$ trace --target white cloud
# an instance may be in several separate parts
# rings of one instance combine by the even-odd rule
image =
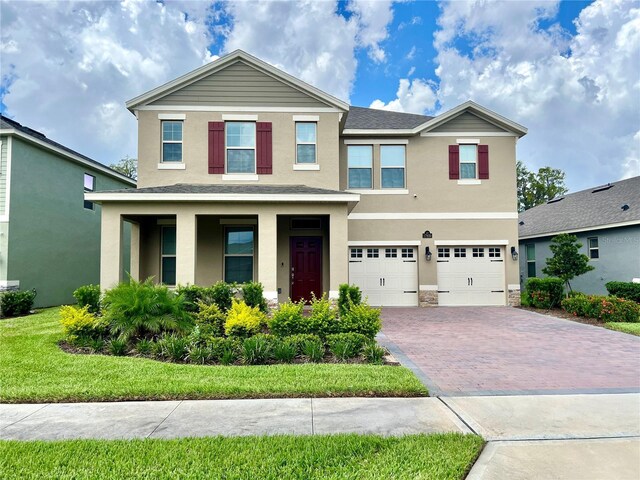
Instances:
[[[357,38],[359,45],[368,49],[369,57],[373,60],[378,63],[385,61],[386,57],[386,53],[380,45],[388,36],[387,27],[391,22],[393,18],[393,12],[391,6],[392,1],[370,0],[351,0],[347,8],[356,16],[359,26],[359,32]]]
[[[557,11],[557,2],[500,2],[500,15],[495,15],[496,3],[482,0],[473,2],[453,2],[445,4],[438,22],[441,28],[435,35],[435,45],[438,51],[436,72],[440,80],[437,98],[444,111],[470,98],[529,127],[529,133],[518,145],[519,158],[533,168],[550,165],[567,171],[567,184],[574,190],[640,173],[638,160],[640,76],[640,10],[632,3],[615,0],[597,1],[585,8],[576,20],[577,35],[573,36],[556,25],[544,30],[539,29],[539,21],[552,19]],[[459,41],[466,41],[472,48],[470,53],[464,53],[455,48]]]
[[[378,99],[374,100],[369,107],[371,108],[410,113],[422,114],[433,109],[436,101],[436,96],[433,86],[423,80],[419,79],[410,80],[402,78],[399,82],[399,86],[396,93],[397,98],[386,103]]]

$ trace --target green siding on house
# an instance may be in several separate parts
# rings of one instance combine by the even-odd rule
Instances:
[[[469,112],[465,112],[442,125],[435,128],[430,132],[504,132],[507,131]]]
[[[79,286],[99,282],[100,256],[100,206],[96,204],[94,210],[85,210],[83,201],[84,189],[84,172],[96,176],[95,189],[100,190],[129,188],[130,186],[89,167],[78,164],[13,136],[12,141],[10,219],[7,281],[20,280],[20,290],[35,288],[38,293],[35,306],[40,307],[76,302],[71,293]],[[129,229],[125,229],[125,252],[129,251]],[[124,269],[129,269],[129,258],[128,253],[123,260]]]

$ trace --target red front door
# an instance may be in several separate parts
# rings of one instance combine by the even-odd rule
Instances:
[[[323,294],[322,284],[322,237],[290,237],[290,267],[291,297],[294,302],[303,299],[310,302],[313,292],[318,298]]]

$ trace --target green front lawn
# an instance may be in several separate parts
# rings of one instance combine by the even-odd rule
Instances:
[[[126,478],[149,479],[189,479],[212,478],[239,479],[380,479],[462,479],[478,456],[484,442],[479,436],[456,434],[436,434],[386,438],[368,435],[246,437],[226,438],[222,437],[172,440],[141,440],[125,441],[83,440],[48,442],[28,442],[8,441],[0,442],[0,470],[5,478],[30,478],[117,479]]]
[[[56,345],[63,338],[57,307],[24,317],[0,320],[0,402],[54,402],[240,398],[360,396],[427,396],[426,389],[409,369],[401,367],[368,365],[330,364],[275,365],[267,366],[209,366],[174,364],[140,358],[67,354]]]
[[[640,336],[640,323],[618,322],[610,322],[605,324],[606,327],[610,329],[630,334]]]

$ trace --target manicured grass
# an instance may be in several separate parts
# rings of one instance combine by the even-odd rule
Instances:
[[[4,478],[113,479],[129,478],[144,479],[187,479],[214,478],[237,479],[435,479],[443,480],[463,478],[482,448],[483,441],[479,436],[456,434],[435,434],[384,438],[376,436],[345,435],[296,437],[292,436],[226,438],[222,437],[172,440],[141,440],[125,441],[83,440],[48,442],[28,442],[8,441],[0,442],[0,468]]]
[[[605,324],[606,327],[610,329],[630,334],[640,336],[640,323],[620,322],[610,322]]]
[[[59,322],[58,309],[54,307],[26,317],[0,320],[0,402],[11,403],[144,400],[155,399],[197,399],[354,396],[423,396],[428,392],[410,370],[402,367],[338,364],[317,364],[254,366],[208,366],[173,364],[140,358],[69,354],[60,350],[57,343],[63,336]]]

